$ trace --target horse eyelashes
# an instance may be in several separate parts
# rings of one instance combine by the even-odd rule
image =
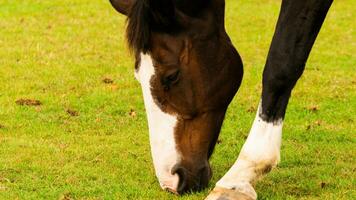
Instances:
[[[162,79],[162,85],[164,86],[164,90],[166,91],[169,90],[172,85],[176,84],[179,80],[180,71],[178,70],[174,70],[173,72],[169,73],[169,74],[164,76]]]
[[[167,81],[173,83],[177,81],[178,81],[179,76],[180,72],[181,71],[177,70],[172,74],[171,74],[166,77]]]

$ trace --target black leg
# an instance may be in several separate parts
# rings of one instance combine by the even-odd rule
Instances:
[[[315,40],[328,11],[333,1],[331,0],[283,0],[277,25],[268,56],[263,75],[262,108],[260,115],[265,121],[275,121],[284,118],[286,109],[291,92],[297,81],[303,73],[306,62]]]

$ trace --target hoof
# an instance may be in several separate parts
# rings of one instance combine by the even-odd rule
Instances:
[[[204,200],[256,200],[256,196],[251,194],[244,193],[240,191],[237,190],[227,189],[219,187],[215,187],[210,193],[206,199]]]

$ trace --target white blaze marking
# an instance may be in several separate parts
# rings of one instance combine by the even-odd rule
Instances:
[[[275,122],[265,122],[259,115],[259,110],[262,110],[260,105],[256,117],[248,137],[243,147],[237,160],[227,173],[217,182],[216,186],[231,189],[235,189],[250,194],[251,197],[258,198],[251,184],[264,174],[262,172],[271,167],[276,166],[280,159],[280,151],[282,132],[283,121],[282,120]]]
[[[158,177],[160,184],[163,189],[167,189],[167,188],[175,190],[177,188],[179,179],[178,175],[172,175],[171,172],[172,167],[179,162],[180,156],[177,150],[174,135],[174,130],[177,123],[177,117],[163,112],[161,110],[156,104],[153,99],[151,92],[151,88],[150,81],[155,72],[153,65],[152,60],[150,56],[146,54],[141,54],[141,61],[140,66],[138,70],[135,75],[141,84],[144,98],[144,102],[146,110],[148,122],[150,139],[151,151],[152,157],[157,178]]]

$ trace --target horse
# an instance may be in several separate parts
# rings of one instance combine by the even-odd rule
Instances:
[[[135,76],[141,85],[147,117],[152,158],[156,176],[162,189],[177,194],[198,190],[206,187],[212,175],[209,159],[213,152],[228,106],[239,89],[243,75],[243,65],[241,57],[231,41],[225,29],[225,0],[110,0],[113,7],[120,13],[127,16],[126,36],[128,44],[135,58]],[[261,98],[253,125],[236,161],[228,171],[217,183],[206,199],[257,199],[253,185],[259,178],[271,171],[279,162],[283,122],[291,92],[304,70],[307,59],[333,0],[282,0],[280,12],[268,54],[263,73]]]

